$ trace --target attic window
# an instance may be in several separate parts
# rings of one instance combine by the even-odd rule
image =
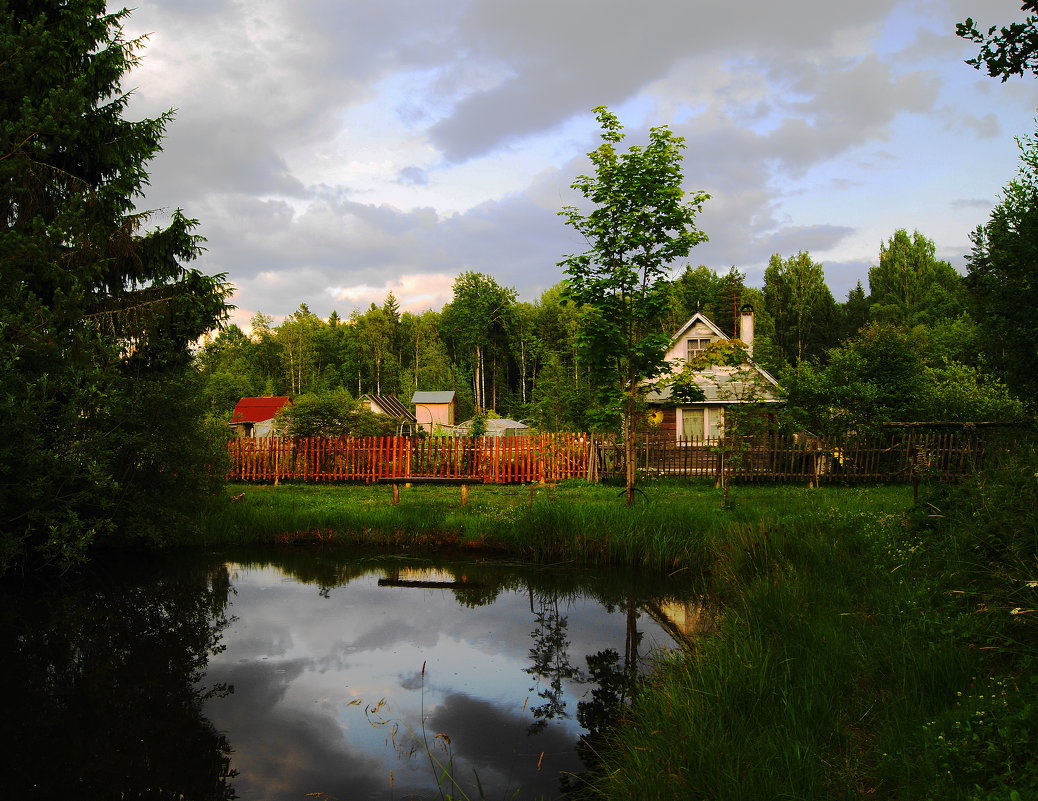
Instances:
[[[706,350],[709,345],[711,340],[708,338],[691,338],[687,340],[687,353],[686,358],[690,360],[694,358],[700,353]]]

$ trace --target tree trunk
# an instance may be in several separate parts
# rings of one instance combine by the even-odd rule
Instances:
[[[635,466],[635,404],[634,389],[633,384],[628,391],[628,396],[625,402],[624,428],[625,468],[626,504],[629,508],[634,503],[634,491],[636,471]]]

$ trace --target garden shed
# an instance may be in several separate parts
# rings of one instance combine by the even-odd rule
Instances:
[[[437,426],[453,426],[455,422],[456,408],[456,393],[452,391],[416,391],[411,398],[411,402],[415,407],[414,415],[418,426],[432,434]]]
[[[278,412],[287,405],[292,403],[289,396],[242,397],[235,406],[230,424],[236,435],[246,437],[263,437],[274,436],[274,419]]]

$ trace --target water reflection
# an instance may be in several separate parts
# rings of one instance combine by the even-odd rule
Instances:
[[[203,801],[234,798],[229,743],[202,714],[203,705],[226,693],[226,689],[202,679],[208,656],[219,649],[230,578],[222,567],[195,566],[174,571],[150,562],[99,568],[73,582],[0,588],[0,630],[7,695],[0,731],[4,744],[4,797],[23,799],[142,799],[183,797]]]
[[[321,565],[259,560],[233,564],[235,626],[226,634],[226,651],[211,662],[209,678],[235,685],[235,695],[209,703],[206,711],[233,743],[238,792],[248,798],[279,798],[291,793],[319,792],[342,798],[433,797],[444,765],[469,796],[558,797],[567,777],[585,769],[577,743],[601,731],[630,699],[632,683],[653,648],[674,647],[674,637],[643,610],[646,604],[677,600],[658,576],[466,563],[373,560]]]
[[[15,699],[3,725],[12,749],[6,785],[15,797],[250,799],[302,799],[313,792],[343,799],[438,798],[438,790],[473,797],[555,798],[581,769],[595,739],[630,701],[636,678],[653,649],[673,646],[690,626],[698,602],[655,576],[466,562],[351,559],[320,551],[284,551],[228,561],[167,562],[100,571],[72,587],[39,587],[5,593],[0,620]]]

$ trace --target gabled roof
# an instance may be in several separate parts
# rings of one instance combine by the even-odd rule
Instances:
[[[492,436],[500,436],[504,435],[509,431],[530,430],[530,426],[522,422],[506,418],[489,418],[484,421],[487,435]],[[456,432],[467,432],[471,430],[474,424],[474,419],[470,419],[461,423],[457,424],[454,428]]]
[[[705,400],[698,403],[733,403],[752,394],[759,394],[759,400],[768,402],[777,400],[778,381],[769,373],[751,359],[746,364],[751,373],[722,367],[712,367],[698,372],[696,382],[704,392]],[[671,338],[671,349],[680,342],[690,329],[700,323],[704,325],[720,340],[731,340],[732,338],[722,332],[710,319],[700,312],[697,312],[683,324]],[[645,397],[648,403],[659,403],[669,401],[673,392],[668,385],[661,390],[653,390]]]
[[[448,404],[454,401],[456,393],[453,391],[416,391],[413,395],[410,402],[413,404]]]
[[[385,395],[365,394],[362,398],[378,408],[383,413],[391,417],[412,422],[416,422],[416,416],[394,395]]]
[[[691,328],[698,323],[704,323],[719,339],[731,339],[725,334],[708,318],[700,312],[696,312],[685,324],[681,326],[671,339],[671,345],[677,343],[687,332]]]
[[[231,423],[255,423],[262,422],[272,419],[283,407],[291,402],[290,396],[267,396],[265,397],[246,397],[239,400],[234,409]]]
[[[753,372],[721,370],[706,370],[695,381],[703,391],[705,400],[682,405],[696,406],[706,404],[719,404],[741,403],[751,399],[758,402],[773,402],[780,400],[775,391],[778,386],[777,381],[762,368],[751,362],[747,366]],[[652,390],[646,396],[646,402],[650,404],[664,403],[672,398],[672,387],[666,386],[661,389]]]

